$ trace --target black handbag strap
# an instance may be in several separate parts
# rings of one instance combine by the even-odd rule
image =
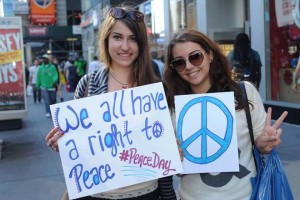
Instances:
[[[242,97],[243,103],[243,107],[245,111],[247,120],[248,127],[250,135],[252,145],[254,148],[255,143],[254,142],[254,137],[252,123],[250,112],[248,100],[246,91],[245,87],[244,82],[239,82],[238,84],[241,90]]]
[[[252,153],[253,155],[256,168],[257,170],[258,165],[254,155],[254,146],[255,148],[254,136],[253,131],[252,122],[251,118],[249,105],[246,91],[245,87],[244,82],[239,82],[238,84],[240,88],[242,96],[243,106],[244,109],[246,114],[247,121],[250,137],[252,145]]]

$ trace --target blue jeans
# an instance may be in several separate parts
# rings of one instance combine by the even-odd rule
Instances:
[[[46,113],[51,113],[50,110],[50,105],[55,104],[56,102],[56,90],[50,90],[43,88],[42,89],[42,95],[45,107]]]
[[[34,103],[35,103],[37,99],[39,103],[40,101],[41,103],[41,89],[37,89],[36,86],[36,84],[32,84],[33,89],[33,93]]]

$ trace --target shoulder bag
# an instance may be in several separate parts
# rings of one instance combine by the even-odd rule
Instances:
[[[253,149],[253,155],[255,162],[257,171],[257,175],[251,179],[251,183],[253,188],[250,200],[292,200],[294,199],[285,173],[281,163],[280,159],[276,150],[274,149],[266,156],[261,155],[258,149],[255,144],[254,139],[252,123],[249,106],[247,95],[245,88],[244,82],[239,82],[239,88],[240,86],[243,102],[243,106],[246,114],[248,127]]]

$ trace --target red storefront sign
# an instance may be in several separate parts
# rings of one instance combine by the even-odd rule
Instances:
[[[28,30],[28,35],[31,36],[46,36],[47,34],[47,27],[29,27]]]

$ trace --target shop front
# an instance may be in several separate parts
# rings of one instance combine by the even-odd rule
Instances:
[[[168,39],[168,33],[172,34],[177,31],[184,28],[195,28],[206,34],[211,38],[218,42],[225,55],[232,50],[235,37],[239,32],[245,32],[250,36],[251,42],[251,47],[260,54],[262,65],[262,78],[259,92],[262,98],[266,108],[270,106],[274,108],[272,117],[275,119],[279,117],[283,110],[288,110],[289,114],[285,121],[291,123],[300,124],[298,117],[300,113],[300,90],[297,94],[292,91],[292,82],[295,68],[300,52],[300,1],[286,0],[267,1],[233,0],[222,1],[216,0],[205,1],[179,0],[169,0],[167,11],[170,13],[165,20],[166,24],[165,30],[170,30],[165,35]],[[175,16],[175,11],[180,14]]]
[[[233,48],[234,40],[236,35],[240,32],[250,32],[247,11],[247,1],[233,0],[227,0],[226,2],[217,0],[204,1],[196,0],[149,0],[139,5],[139,10],[145,13],[145,20],[149,37],[151,51],[157,51],[161,58],[164,56],[165,49],[171,37],[177,32],[184,29],[196,29],[206,34],[220,44],[220,47],[226,56]]]
[[[267,93],[267,99],[266,104],[274,106],[279,115],[282,110],[288,110],[289,112],[288,121],[292,123],[300,124],[300,121],[298,117],[300,113],[300,89],[296,93],[292,89],[292,84],[295,68],[297,64],[300,53],[300,12],[299,8],[300,4],[300,0],[278,0],[276,1],[265,1],[265,13],[268,13],[268,17],[265,18],[265,23],[268,28],[266,31],[266,37],[267,49],[270,49],[269,55],[270,57],[269,61],[270,69],[269,74],[266,74],[266,78],[269,79],[267,87],[271,89]]]
[[[71,54],[78,54],[82,51],[81,44],[81,36],[79,31],[75,31],[79,27],[74,25],[72,26],[27,26],[23,27],[25,31],[24,32],[24,40],[26,63],[27,66],[31,66],[33,58],[39,57],[44,54],[47,53],[54,55],[57,59],[62,60],[67,60]]]

